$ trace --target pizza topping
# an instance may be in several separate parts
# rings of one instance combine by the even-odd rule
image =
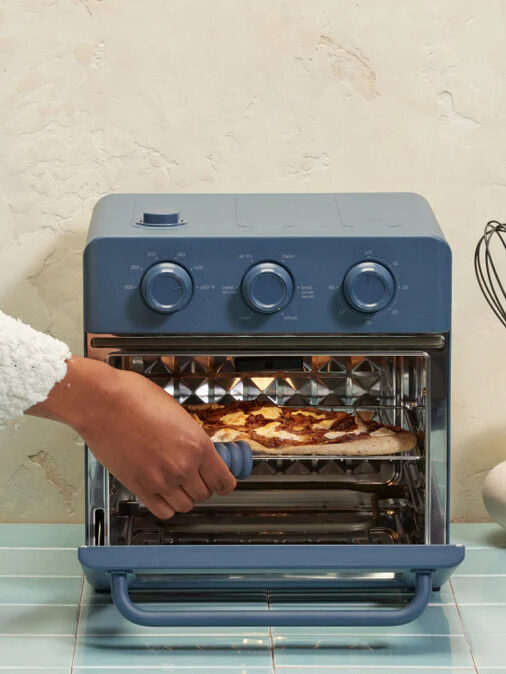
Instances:
[[[243,411],[239,410],[238,411],[223,415],[220,420],[223,425],[232,426],[244,426],[245,422],[247,421],[248,417]]]
[[[334,419],[328,418],[330,419],[325,419],[313,425],[312,428],[317,430],[322,429],[326,430],[330,429],[333,424],[335,423],[335,419]]]
[[[289,432],[278,427],[280,426],[279,422],[272,422],[261,428],[255,430],[255,434],[264,438],[278,438],[284,440],[289,440],[293,442],[304,442],[307,438],[298,434]]]
[[[276,419],[280,417],[282,412],[280,408],[276,406],[264,406],[259,409],[251,411],[251,415],[254,416],[261,415],[265,419]]]
[[[188,406],[188,410],[214,442],[250,440],[267,449],[306,445],[338,444],[376,436],[381,437],[391,437],[403,431],[401,428],[381,424],[373,420],[374,412],[367,410],[358,410],[355,416],[343,411],[303,408],[293,408],[248,401],[243,401],[225,405],[206,405]]]
[[[241,438],[241,433],[233,429],[227,428],[218,429],[218,430],[212,434],[211,439],[214,442],[223,442],[236,441],[242,439],[247,439],[248,435],[244,434],[243,433]]]
[[[346,415],[339,419],[339,418],[333,421],[330,427],[331,430],[340,431],[351,431],[357,428],[356,419],[350,415]]]
[[[301,409],[297,410],[293,413],[294,416],[298,415],[311,417],[314,418],[324,419],[325,418],[325,414],[320,411],[317,412],[313,410]]]
[[[371,431],[369,435],[376,436],[392,436],[396,434],[396,432],[400,432],[397,429],[388,427],[381,427],[376,430]]]
[[[364,431],[360,429],[356,429],[352,431],[329,431],[325,434],[325,438],[331,440],[335,440],[344,436],[351,437],[358,435],[363,435]]]

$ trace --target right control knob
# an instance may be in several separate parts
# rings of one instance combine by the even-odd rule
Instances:
[[[395,294],[395,281],[389,270],[382,264],[372,261],[357,263],[347,273],[343,285],[343,289],[346,300],[352,307],[362,312],[371,313],[379,311],[389,304]]]

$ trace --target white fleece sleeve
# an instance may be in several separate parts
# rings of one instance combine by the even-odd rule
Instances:
[[[6,421],[20,416],[24,411],[33,405],[46,399],[54,385],[65,377],[67,368],[66,360],[72,356],[68,346],[61,341],[34,329],[20,320],[9,316],[0,311],[0,426]]]

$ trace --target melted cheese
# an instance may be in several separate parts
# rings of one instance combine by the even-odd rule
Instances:
[[[312,426],[315,429],[328,429],[333,424],[335,420],[333,419],[324,419],[324,420],[317,423]]]
[[[295,442],[301,443],[306,441],[308,439],[304,436],[300,436],[290,432],[283,430],[278,430],[279,422],[271,422],[263,427],[256,429],[255,432],[257,435],[268,438],[274,437],[285,440],[289,440]]]
[[[325,432],[325,437],[330,440],[335,439],[342,436],[351,434],[352,435],[357,435],[363,432],[360,428],[349,431],[330,431],[326,433]]]
[[[271,422],[255,430],[256,434],[268,437],[273,437],[277,434],[277,430],[280,425],[280,422]]]
[[[222,417],[221,422],[226,425],[235,425],[244,426],[246,421],[248,417],[243,411],[240,410],[227,414]]]
[[[388,428],[380,428],[375,431],[371,432],[371,436],[392,436],[396,435],[395,431],[392,430]]]
[[[228,442],[240,439],[245,436],[238,431],[231,429],[224,428],[218,430],[212,435],[211,440],[214,442]]]
[[[281,410],[274,406],[266,406],[256,410],[252,411],[251,414],[252,416],[257,415],[261,415],[268,419],[278,419],[281,414]]]
[[[325,414],[319,414],[316,412],[305,410],[293,410],[294,413],[298,415],[302,415],[320,419],[324,419],[325,418]]]

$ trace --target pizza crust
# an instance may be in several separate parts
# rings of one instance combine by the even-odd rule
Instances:
[[[214,442],[237,442],[242,440],[248,442],[254,453],[277,456],[292,455],[370,456],[403,453],[409,451],[416,446],[416,438],[414,434],[404,430],[389,436],[384,436],[371,434],[368,438],[360,438],[339,443],[317,444],[300,444],[296,445],[270,448],[249,437],[247,433],[233,429],[228,428],[217,431],[210,439]]]

